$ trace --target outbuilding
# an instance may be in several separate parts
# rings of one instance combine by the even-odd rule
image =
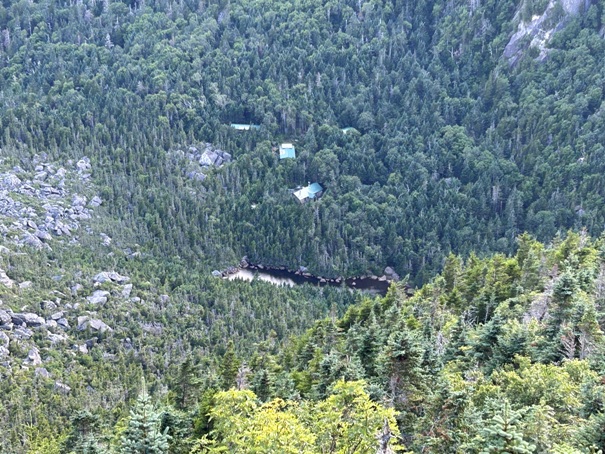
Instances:
[[[284,143],[280,145],[279,151],[280,159],[294,159],[296,156],[295,149],[292,143]]]
[[[322,186],[318,183],[313,183],[308,186],[302,188],[298,190],[293,193],[296,198],[297,198],[299,202],[304,203],[309,200],[315,200],[322,196],[323,192]]]
[[[256,129],[256,130],[260,129],[260,125],[250,124],[236,124],[234,123],[229,126],[234,129],[243,131],[247,131],[252,129]]]

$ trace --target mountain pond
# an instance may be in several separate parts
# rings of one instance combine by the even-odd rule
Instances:
[[[285,285],[291,287],[298,285],[307,284],[319,286],[326,286],[343,287],[343,281],[337,282],[320,278],[315,276],[305,276],[291,271],[267,268],[261,269],[256,269],[245,268],[239,269],[234,273],[226,275],[225,279],[232,280],[238,279],[247,281],[251,281],[257,279],[276,285]],[[344,284],[347,288],[359,290],[363,292],[381,296],[385,296],[390,285],[390,281],[366,277],[361,278],[351,278],[344,280]]]

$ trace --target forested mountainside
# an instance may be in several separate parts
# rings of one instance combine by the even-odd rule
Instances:
[[[0,17],[2,36],[0,119],[2,126],[1,147],[21,153],[46,152],[53,156],[89,157],[99,170],[98,180],[114,215],[136,226],[142,242],[165,255],[229,264],[245,255],[256,262],[297,268],[302,265],[324,276],[378,274],[388,265],[420,282],[429,278],[449,252],[513,252],[516,235],[528,230],[546,242],[562,229],[585,227],[595,235],[603,228],[603,75],[602,2],[554,2],[544,20],[538,21],[547,1],[299,1],[172,2],[168,1],[65,1],[3,2]],[[205,182],[187,181],[189,161],[172,152],[208,142],[234,155],[234,164]],[[293,205],[289,189],[316,180],[326,188],[324,199],[311,207]],[[296,142],[297,160],[280,164],[271,148],[282,140]],[[229,123],[260,124],[260,131],[233,131]],[[356,128],[351,134],[342,134],[344,127]],[[544,37],[535,36],[535,21]]]
[[[605,0],[372,0],[368,1],[164,0],[3,0],[0,9],[0,453],[394,452],[598,452],[605,449],[603,319],[605,148]],[[383,274],[387,266],[404,278],[383,297],[374,298],[342,288],[302,286],[291,288],[219,279],[210,273],[238,264],[244,255],[249,263],[309,272],[327,278]],[[324,189],[319,199],[300,204],[292,191],[315,181]],[[294,159],[278,159],[281,143],[293,143]]]

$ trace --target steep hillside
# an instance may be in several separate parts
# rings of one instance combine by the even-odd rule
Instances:
[[[176,1],[166,0],[0,1],[0,396],[0,453],[142,452],[141,446],[160,452],[247,452],[253,439],[258,452],[316,452],[404,448],[419,452],[595,452],[603,447],[603,244],[599,238],[605,226],[605,55],[604,0],[415,0],[286,0]],[[250,263],[306,271],[325,278],[383,274],[386,268],[403,278],[385,298],[370,299],[342,288],[290,287],[222,280],[211,273],[239,263],[245,255]],[[316,181],[324,191],[302,204],[293,193]],[[291,142],[295,157],[280,160],[279,145]],[[277,435],[286,425],[295,445]]]
[[[388,265],[420,282],[430,276],[450,251],[514,251],[514,237],[526,230],[547,241],[560,229],[584,226],[597,235],[603,226],[602,185],[603,75],[602,4],[494,1],[434,3],[427,0],[415,2],[280,2],[279,6],[258,0],[225,3],[167,2],[46,2],[4,4],[0,13],[5,59],[1,61],[3,146],[24,153],[40,152],[79,159],[86,154],[99,170],[98,182],[113,214],[138,226],[142,243],[153,244],[157,251],[219,266],[236,263],[244,254],[256,262],[297,268],[302,265],[323,276],[378,274]],[[181,162],[170,161],[171,151],[210,142],[233,156],[236,164],[199,184],[188,179]],[[549,38],[539,46],[511,45],[515,29],[526,30],[533,16],[550,17],[544,8],[558,12],[548,25]],[[288,190],[315,180],[326,188],[323,200],[305,207],[295,204]],[[296,142],[297,160],[279,163],[272,148],[283,139]],[[229,123],[260,124],[260,131],[235,131]],[[515,48],[515,69],[506,62],[511,46]],[[343,127],[354,127],[352,134],[342,134]],[[523,31],[522,43],[533,36]]]

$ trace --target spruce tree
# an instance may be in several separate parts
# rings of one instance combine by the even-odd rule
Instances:
[[[155,410],[151,402],[151,398],[143,385],[143,390],[139,396],[133,409],[131,409],[129,422],[127,427],[122,436],[122,441],[120,449],[120,454],[163,454],[168,452],[168,445],[169,437],[165,431],[161,432],[161,413]]]
[[[235,382],[241,362],[238,358],[235,352],[235,347],[233,341],[229,340],[226,351],[219,366],[221,381],[221,387],[225,390],[235,386]]]
[[[521,425],[521,420],[524,413],[512,409],[509,402],[506,401],[501,413],[495,415],[492,419],[488,426],[483,429],[481,447],[481,454],[529,454],[535,452],[535,446],[530,444],[523,439],[523,435],[518,426]]]

